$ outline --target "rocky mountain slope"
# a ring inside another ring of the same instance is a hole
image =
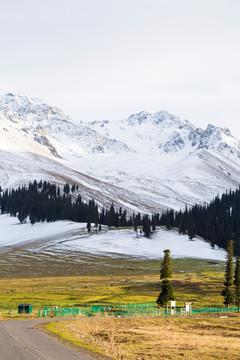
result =
[[[223,129],[209,124],[206,130],[195,127],[186,120],[170,114],[166,111],[161,111],[154,114],[150,114],[146,112],[142,112],[132,115],[127,119],[113,122],[107,121],[95,121],[87,124],[103,135],[113,137],[119,140],[124,141],[132,147],[138,152],[153,152],[157,154],[168,153],[174,153],[187,148],[189,152],[201,149],[206,149],[215,150],[227,156],[231,154],[231,158],[237,159],[240,158],[240,141],[231,136],[230,129]]]
[[[232,136],[229,130],[208,125],[206,130],[196,128],[187,121],[163,111],[153,114],[142,112],[118,121],[96,121],[88,123],[74,121],[57,108],[46,104],[39,100],[23,95],[8,94],[0,98],[0,185],[4,188],[25,184],[34,179],[44,179],[61,184],[66,182],[79,184],[82,196],[86,198],[94,198],[102,205],[116,204],[132,211],[154,212],[169,208],[178,209],[199,202],[209,201],[215,196],[230,188],[234,189],[239,186],[240,170],[240,142]]]

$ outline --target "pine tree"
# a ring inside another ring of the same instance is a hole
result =
[[[150,238],[151,233],[150,226],[150,220],[148,216],[149,215],[145,215],[143,218],[143,232],[145,237]]]
[[[223,290],[221,294],[224,298],[224,304],[228,307],[230,306],[229,305],[234,303],[234,294],[233,290],[234,276],[233,257],[234,253],[234,245],[233,240],[230,240],[227,249],[226,265],[225,274],[225,280],[224,284],[225,288]]]
[[[110,226],[108,227],[115,226],[115,210],[113,204],[112,204],[108,213],[108,224],[106,225]]]
[[[138,224],[136,216],[134,219],[134,230],[136,233],[137,235],[137,226]]]
[[[156,229],[156,220],[154,215],[152,215],[152,231],[153,233]]]
[[[90,219],[88,219],[87,224],[87,229],[90,234],[91,228],[91,226]]]
[[[160,277],[160,279],[164,279],[167,280],[167,279],[172,277],[171,260],[170,254],[170,250],[168,249],[166,250],[164,250],[164,256],[163,260],[161,264]]]
[[[168,310],[168,302],[175,299],[174,292],[173,288],[172,287],[171,282],[168,280],[163,280],[162,283],[162,289],[160,293],[156,302],[159,306],[165,306],[166,310]]]
[[[235,292],[235,301],[237,308],[238,306],[238,311],[239,313],[240,303],[240,258],[238,255],[236,262],[235,274],[234,278]]]
[[[195,233],[194,226],[192,221],[190,221],[190,223],[188,227],[188,235],[190,240],[191,240],[195,237]]]
[[[162,281],[162,289],[160,293],[156,302],[159,306],[165,306],[167,311],[169,299],[170,300],[174,300],[175,298],[173,289],[171,283],[169,279],[170,278],[172,277],[172,272],[171,263],[170,250],[168,250],[170,249],[164,250],[164,256],[163,260],[161,264],[160,274],[160,278]]]
[[[31,225],[34,225],[35,223],[35,217],[32,213],[30,216],[30,221]]]
[[[64,193],[69,194],[70,190],[70,187],[68,183],[65,184],[63,189]]]

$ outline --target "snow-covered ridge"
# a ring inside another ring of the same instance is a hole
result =
[[[240,170],[240,141],[232,136],[229,130],[209,125],[205,130],[197,128],[188,121],[164,111],[160,111],[154,114],[143,112],[118,121],[95,121],[88,123],[74,121],[56,107],[48,105],[40,100],[24,95],[8,94],[0,98],[0,185],[4,188],[26,184],[30,181],[43,179],[60,184],[68,183],[78,183],[82,197],[96,199],[100,205],[114,204],[135,212],[159,212],[168,208],[177,209],[200,202],[209,201],[215,196],[230,188],[234,189],[239,186]]]
[[[154,114],[150,114],[147,112],[143,111],[137,114],[132,114],[129,118],[114,122],[106,121],[95,121],[87,124],[93,128],[105,135],[114,137],[119,140],[124,140],[127,144],[131,143],[131,146],[137,151],[143,150],[143,145],[146,152],[146,144],[150,152],[156,150],[160,153],[164,152],[169,153],[173,153],[186,148],[192,151],[204,148],[207,149],[214,149],[227,155],[232,154],[235,158],[240,158],[240,142],[232,136],[229,129],[217,127],[209,124],[205,130],[197,128],[188,121],[168,113],[167,111],[160,111]]]
[[[98,133],[93,129],[85,125],[79,124],[75,122],[67,116],[57,107],[50,106],[38,99],[21,94],[15,95],[10,93],[4,96],[0,97],[0,116],[12,123],[10,127],[17,129],[35,141],[49,149],[54,156],[59,157],[63,157],[69,154],[73,151],[77,154],[81,154],[85,152],[92,153],[115,153],[132,151],[123,142],[119,142],[114,139],[104,136]]]
[[[73,152],[77,155],[84,153],[108,153],[141,152],[173,153],[187,148],[191,151],[202,148],[209,149],[213,149],[226,155],[235,155],[235,159],[240,157],[240,142],[230,134],[229,129],[223,129],[209,124],[206,130],[194,127],[190,122],[170,114],[166,111],[160,111],[154,114],[143,111],[137,114],[132,114],[129,118],[117,121],[96,121],[89,123],[83,123],[75,122],[56,107],[47,105],[39,99],[22,94],[15,95],[10,93],[0,98],[0,117],[1,117],[11,122],[14,128],[28,136],[33,140],[48,148],[53,155],[57,157],[64,157]]]

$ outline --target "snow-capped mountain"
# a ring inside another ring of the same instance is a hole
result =
[[[186,120],[170,114],[166,111],[161,111],[154,114],[150,114],[146,112],[131,115],[128,119],[121,120],[117,122],[103,121],[95,121],[87,124],[102,134],[108,136],[113,137],[119,140],[127,142],[133,148],[138,152],[143,152],[170,153],[174,153],[186,148],[191,151],[203,148],[205,149],[216,150],[221,153],[235,155],[235,159],[240,158],[240,142],[232,136],[229,129],[225,128],[223,129],[209,124],[206,130],[195,127]]]
[[[83,197],[96,199],[102,205],[116,204],[132,211],[154,212],[169,208],[179,209],[197,202],[209,201],[215,196],[230,188],[234,189],[239,186],[240,172],[240,142],[232,136],[229,130],[209,125],[206,130],[194,127],[191,123],[165,111],[161,111],[155,114],[144,112],[132,115],[129,118],[117,121],[96,121],[88,123],[74,121],[57,108],[46,104],[40,100],[23,95],[8,94],[0,98],[0,184],[2,188],[26,184],[30,181],[43,179],[60,184],[68,182],[78,184]]]
[[[14,95],[10,93],[0,98],[0,117],[8,121],[8,126],[18,130],[20,134],[28,135],[28,137],[47,148],[55,157],[65,157],[73,152],[80,154],[85,152],[90,153],[110,153],[127,152],[131,151],[125,144],[100,134],[90,127],[75,123],[59,109],[55,107],[49,106],[38,99],[29,97],[25,95]]]

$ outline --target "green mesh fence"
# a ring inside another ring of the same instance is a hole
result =
[[[217,307],[213,307],[211,308],[206,308],[196,309],[192,309],[191,312],[194,316],[194,314],[209,313],[231,313],[236,312],[238,311],[238,307],[230,307],[228,308],[224,307],[225,308]]]
[[[196,315],[204,313],[224,313],[229,312],[229,313],[238,311],[237,307],[226,308],[216,307],[196,309],[191,309],[191,312],[186,312],[184,308],[169,309],[168,311],[158,308],[155,303],[146,303],[144,304],[119,304],[97,305],[96,304],[83,306],[78,308],[66,308],[50,307],[46,307],[42,310],[39,310],[39,317],[59,317],[94,316],[101,316],[105,315],[122,316],[132,317],[141,316],[177,316],[192,315]]]

